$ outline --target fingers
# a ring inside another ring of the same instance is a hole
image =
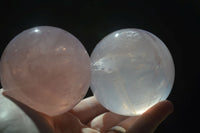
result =
[[[66,113],[59,116],[54,116],[53,118],[53,122],[55,133],[81,133],[83,128],[85,127],[79,120],[79,119],[75,117],[75,116],[70,113],[66,112]]]
[[[166,100],[161,102],[160,102],[152,107],[140,116],[137,120],[132,123],[134,123],[132,127],[126,132],[128,133],[134,133],[132,132],[141,133],[152,133],[157,127],[167,116],[173,112],[173,104],[170,102]]]
[[[70,111],[71,113],[80,119],[80,120],[83,124],[87,124],[90,121],[95,117],[100,114],[105,113],[103,112],[107,112],[107,110],[98,102],[94,96],[87,98],[83,100]]]
[[[126,129],[127,133],[152,133],[156,128],[169,114],[173,112],[173,106],[171,102],[167,101],[162,101],[152,107],[140,116],[133,116],[126,119],[119,123],[111,129],[110,129],[108,133],[113,133],[117,131],[120,132],[125,132]]]
[[[126,119],[127,118],[129,117],[120,115],[110,112],[107,112],[105,113],[104,113],[94,118],[88,125],[88,126],[101,132],[104,132],[116,125],[120,122]]]
[[[123,121],[118,124],[117,126],[123,127],[126,131],[127,130],[132,126],[139,116],[134,116],[130,117]]]
[[[128,117],[128,118],[122,121],[121,121],[112,127],[108,128],[109,130],[108,129],[106,133],[119,133],[117,132],[122,133],[124,133],[132,126],[139,116],[131,116],[133,117]]]
[[[89,128],[85,127],[87,128],[82,128],[82,132],[80,133],[101,133],[99,131]]]

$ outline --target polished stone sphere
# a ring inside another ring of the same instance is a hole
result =
[[[19,34],[12,40],[10,42],[3,53],[1,60],[1,68],[0,66],[1,76],[0,74],[2,86],[5,90],[5,94],[17,100],[38,111],[52,116],[61,114],[69,110],[75,106],[85,95],[88,89],[90,81],[90,60],[88,54],[85,49],[81,42],[70,33],[59,28],[47,26],[41,26],[26,30]]]
[[[95,96],[100,103],[109,110],[116,113],[124,115],[139,115],[146,111],[149,108],[160,101],[165,100],[168,96],[172,88],[174,80],[175,73],[174,64],[171,56],[169,51],[163,42],[157,37],[151,33],[143,30],[137,29],[123,29],[112,33],[107,36],[99,42],[92,53],[91,58],[91,64],[92,74],[91,81],[91,88]]]

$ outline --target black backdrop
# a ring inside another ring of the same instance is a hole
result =
[[[1,54],[8,43],[14,36],[24,30],[35,26],[46,25],[60,27],[70,32],[80,40],[86,48],[89,53],[90,54],[97,43],[105,36],[111,32],[123,28],[141,28],[149,31],[153,33],[163,40],[171,52],[175,63],[176,73],[175,83],[172,91],[168,99],[174,103],[175,109],[174,113],[163,122],[159,127],[156,132],[168,133],[183,132],[181,133],[195,131],[198,125],[198,93],[199,89],[198,84],[197,75],[199,75],[199,48],[200,12],[200,1],[186,0],[166,0],[168,1],[160,0],[119,0],[121,1],[113,0],[81,0],[83,1],[69,0],[46,1],[38,0],[25,1],[15,0],[11,1],[7,0],[0,0],[0,44],[1,48],[0,50]],[[90,90],[86,96],[92,95]]]

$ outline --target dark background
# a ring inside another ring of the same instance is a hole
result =
[[[197,75],[199,75],[199,47],[198,47],[200,38],[199,34],[200,26],[200,0],[145,0],[119,0],[121,1],[113,0],[81,0],[83,1],[69,0],[46,1],[38,0],[30,0],[23,1],[15,0],[11,1],[5,0],[0,0],[0,50],[1,54],[8,43],[12,38],[25,29],[37,26],[46,25],[60,27],[76,36],[83,44],[89,53],[90,54],[97,43],[109,33],[122,28],[140,28],[151,32],[156,35],[162,40],[163,40],[169,49],[174,59],[176,71],[176,76],[173,89],[168,99],[174,103],[175,108],[174,113],[163,122],[156,131],[158,133],[177,133],[198,132],[199,130],[195,131],[198,127],[198,114],[199,100],[198,95],[199,89]],[[91,95],[91,91],[89,91],[87,96]]]

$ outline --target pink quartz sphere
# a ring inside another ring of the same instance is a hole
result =
[[[78,39],[68,32],[63,30],[59,28],[47,26],[40,26],[38,27],[32,28],[24,31],[15,37],[8,45],[2,55],[1,60],[1,68],[0,66],[1,76],[0,74],[2,86],[5,90],[5,94],[13,98],[38,111],[53,116],[61,114],[71,109],[84,97],[87,92],[89,86],[90,80],[90,60],[87,52],[84,47]]]

